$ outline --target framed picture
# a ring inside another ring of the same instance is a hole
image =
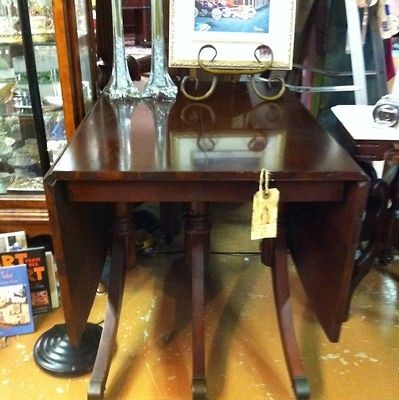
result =
[[[198,67],[198,57],[201,50],[200,59],[206,61],[211,61],[215,55],[215,51],[210,47],[203,49],[203,46],[211,45],[218,51],[212,63],[212,67],[227,67],[239,69],[256,68],[259,64],[255,57],[255,51],[262,62],[262,55],[259,51],[259,46],[269,46],[273,53],[272,69],[292,69],[292,64],[296,0],[170,0],[169,66],[189,68]]]

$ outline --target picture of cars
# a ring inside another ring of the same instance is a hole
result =
[[[195,0],[195,17],[199,16],[203,17],[207,17],[207,16],[211,17],[215,20],[219,20],[222,18],[224,5],[219,1],[215,2],[208,0]]]
[[[216,0],[195,0],[195,10],[194,8],[195,17],[210,17],[216,21],[220,20],[222,17],[229,18],[237,18],[245,20],[252,18],[256,15],[256,10],[254,6],[248,5],[241,5],[237,6],[234,2],[230,1]]]

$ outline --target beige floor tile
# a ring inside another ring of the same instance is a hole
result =
[[[213,254],[206,275],[206,359],[210,400],[293,400],[283,355],[274,310],[270,271],[260,263],[256,244],[248,240],[248,227],[242,217],[247,212],[240,206],[227,206],[232,219],[228,223],[220,213],[212,213],[213,227]],[[139,266],[128,272],[115,354],[110,372],[105,400],[190,400],[191,360],[190,290],[190,277],[182,262],[180,241],[178,237],[173,246],[174,254],[155,254],[139,258]],[[374,269],[363,281],[354,296],[349,319],[343,326],[339,343],[329,343],[310,309],[294,268],[290,266],[291,293],[296,331],[311,386],[313,400],[395,400],[399,398],[399,356],[398,283],[391,277]],[[0,400],[30,400],[85,399],[90,375],[68,378],[55,377],[40,370],[33,361],[32,350],[37,337],[55,324],[63,321],[62,310],[58,309],[37,319],[37,329],[34,334],[8,338],[0,350]],[[90,318],[90,322],[99,323],[103,320],[106,294],[96,298]],[[392,272],[399,271],[399,260],[391,266]]]

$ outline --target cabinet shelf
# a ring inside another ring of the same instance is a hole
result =
[[[50,44],[54,44],[55,38],[54,31],[47,31],[49,32],[38,33],[32,34],[32,39],[35,45],[45,44],[44,45]],[[12,34],[0,34],[0,45],[3,44],[7,45],[14,44],[22,44],[22,37],[20,33],[14,33]]]
[[[16,231],[25,230],[28,234],[31,237],[43,235],[51,235],[48,213],[44,194],[11,195],[0,195],[0,231],[4,232],[9,231]]]
[[[2,110],[0,107],[0,118],[3,117],[12,117],[27,118],[32,119],[33,115],[31,111],[31,108],[22,109],[18,111],[19,110]],[[43,112],[44,114],[49,115],[58,115],[61,111],[62,113],[62,108],[56,107],[58,108],[52,108],[44,106],[42,106]]]

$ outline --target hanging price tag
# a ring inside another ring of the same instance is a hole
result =
[[[262,169],[260,174],[259,189],[253,197],[252,219],[251,230],[251,240],[254,240],[266,238],[272,238],[277,236],[277,226],[278,212],[279,192],[277,188],[269,188],[269,171]]]

